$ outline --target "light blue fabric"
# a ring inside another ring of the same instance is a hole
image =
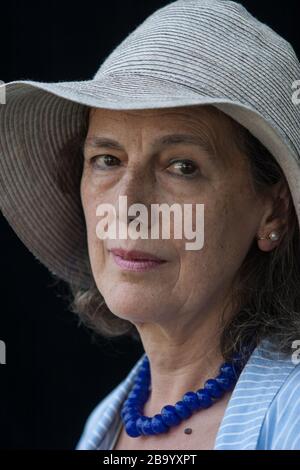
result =
[[[300,364],[293,364],[291,355],[287,357],[271,350],[271,343],[265,339],[253,352],[241,374],[226,408],[224,416],[218,431],[215,443],[214,450],[252,450],[256,449],[265,450],[291,450],[300,449]],[[133,384],[135,375],[139,366],[143,359],[144,354],[135,365],[125,379],[109,394],[103,399],[90,415],[85,426],[84,431],[76,447],[79,450],[111,450],[122,425],[119,413],[122,403],[126,398]]]

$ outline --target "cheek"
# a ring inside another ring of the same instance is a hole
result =
[[[254,237],[258,219],[255,207],[255,200],[247,193],[242,190],[234,192],[239,195],[234,197],[232,192],[225,193],[223,198],[217,200],[212,204],[207,204],[205,214],[205,238],[204,243],[211,263],[218,263],[232,271],[240,266],[249,249]]]
[[[254,236],[257,220],[257,214],[255,214],[255,201],[250,195],[241,191],[235,193],[240,195],[237,199],[229,189],[221,191],[221,187],[219,191],[201,201],[204,205],[204,246],[199,250],[191,251],[185,250],[185,242],[177,246],[181,253],[181,259],[180,276],[187,284],[197,278],[197,283],[209,290],[210,287],[221,281],[230,280],[240,266],[249,249]],[[216,198],[216,194],[223,194],[222,198]]]

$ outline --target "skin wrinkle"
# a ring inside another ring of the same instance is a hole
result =
[[[133,322],[140,334],[145,351],[150,359],[152,392],[143,412],[151,416],[158,412],[167,403],[176,403],[186,391],[199,389],[208,378],[215,376],[220,365],[223,361],[219,345],[222,323],[235,313],[230,308],[230,294],[235,276],[245,257],[254,238],[258,233],[276,230],[280,222],[279,218],[268,219],[274,208],[274,200],[272,190],[259,197],[254,191],[247,159],[234,144],[232,123],[222,112],[210,107],[181,109],[125,111],[99,109],[91,112],[88,135],[109,135],[123,145],[127,152],[86,149],[81,185],[81,198],[87,226],[89,256],[95,282],[109,309],[117,316]],[[196,253],[184,249],[185,240],[170,239],[166,240],[123,240],[123,246],[145,250],[167,259],[167,263],[155,271],[142,274],[120,272],[106,249],[119,243],[97,239],[95,232],[96,223],[95,208],[99,203],[106,202],[116,204],[120,194],[128,196],[128,208],[132,203],[143,202],[148,208],[151,203],[204,203],[205,227],[204,249]],[[152,141],[160,135],[174,133],[202,133],[214,146],[217,158],[214,162],[193,146],[181,145],[158,154],[156,160],[150,150]],[[200,176],[194,179],[175,178],[166,172],[167,164],[173,157],[193,160],[200,168]],[[122,165],[106,172],[94,170],[88,162],[92,156],[106,153],[113,155],[121,160]],[[221,404],[195,418],[197,423],[218,423]],[[269,251],[277,245],[262,240],[259,245],[262,250]],[[155,436],[147,439],[148,446],[157,439],[169,439]],[[206,444],[210,449],[213,444],[213,438]],[[225,407],[228,399],[227,395],[222,403]],[[143,292],[143,302],[138,301]]]
[[[207,141],[207,150],[213,150],[211,157],[216,157],[218,153],[218,149],[215,144],[222,135],[218,135],[213,129],[206,125],[205,121],[201,121],[201,126],[199,126],[199,119],[191,119],[190,115],[190,126],[192,133],[193,133],[203,139],[203,142]],[[155,115],[152,110],[143,110],[143,114],[139,111],[133,110],[129,112],[123,111],[123,114],[128,116],[132,115],[133,116],[142,117],[146,114],[150,117]],[[183,124],[186,124],[187,113],[181,112],[177,112],[177,118],[182,120]],[[95,108],[91,108],[90,113],[90,120],[94,114],[96,110]],[[161,114],[166,116],[173,113],[172,112],[164,111]],[[119,119],[116,116],[115,120],[121,124],[123,119]],[[217,113],[221,115],[221,113],[217,110],[213,110]],[[89,140],[88,136],[85,142]],[[221,155],[218,155],[219,160]]]
[[[214,146],[210,145],[210,140],[204,135],[203,135],[198,131],[195,135],[189,134],[172,134],[164,136],[154,140],[151,146],[154,154],[152,158],[157,158],[156,149],[161,150],[162,147],[167,147],[171,145],[182,144],[187,144],[196,145],[202,148],[208,153],[209,158],[213,159],[217,157],[216,156]],[[114,150],[125,151],[121,144],[114,140],[104,136],[92,135],[85,140],[85,149],[94,148],[103,147],[108,148]]]

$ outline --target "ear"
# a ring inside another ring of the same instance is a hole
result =
[[[285,180],[281,180],[271,187],[268,191],[267,195],[265,196],[266,200],[265,206],[266,208],[257,234],[257,238],[264,238],[262,239],[258,239],[258,246],[263,251],[271,251],[280,244],[288,229],[288,225],[290,209],[290,205],[292,204],[291,196],[288,185]],[[274,232],[278,235],[278,239],[270,239],[269,236]]]

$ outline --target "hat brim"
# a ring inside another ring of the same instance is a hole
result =
[[[18,236],[37,259],[45,265],[55,276],[88,289],[91,281],[91,275],[87,257],[86,228],[79,193],[74,196],[70,191],[62,190],[57,181],[53,167],[67,143],[79,134],[86,119],[90,107],[119,110],[150,109],[198,105],[213,105],[237,121],[257,137],[274,156],[284,173],[289,185],[300,226],[300,195],[299,184],[300,170],[299,155],[281,131],[273,126],[268,118],[241,102],[225,99],[219,96],[209,96],[204,89],[202,94],[190,87],[163,79],[134,74],[134,76],[109,76],[96,80],[48,83],[27,80],[11,82],[5,85],[6,103],[0,105],[0,209]]]

